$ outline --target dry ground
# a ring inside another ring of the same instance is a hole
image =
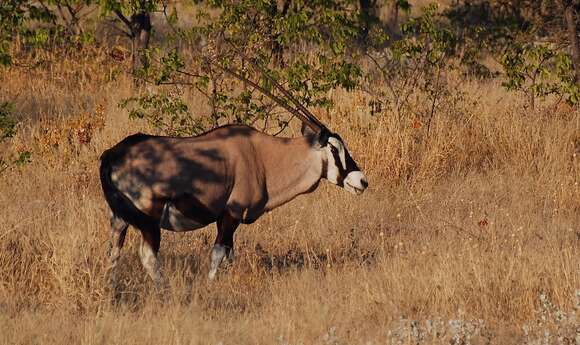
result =
[[[463,344],[580,343],[580,199],[579,188],[580,114],[567,106],[546,106],[536,111],[525,109],[518,95],[503,92],[498,82],[476,82],[463,84],[464,98],[449,111],[442,109],[433,121],[428,141],[425,127],[406,117],[399,119],[387,110],[370,118],[364,94],[336,92],[337,110],[319,115],[342,136],[370,179],[370,189],[358,198],[327,184],[237,231],[237,262],[215,282],[207,283],[208,256],[215,231],[214,227],[186,234],[163,233],[161,253],[169,290],[156,295],[136,258],[137,234],[131,230],[121,264],[124,296],[114,305],[106,283],[106,254],[109,231],[107,207],[101,194],[97,170],[99,153],[134,131],[153,131],[144,124],[129,120],[116,103],[132,94],[131,83],[112,66],[102,54],[88,53],[30,70],[22,67],[0,70],[0,98],[15,101],[17,113],[24,121],[17,136],[1,148],[7,156],[19,150],[32,150],[32,162],[22,167],[14,167],[0,175],[0,342],[11,344],[357,344]],[[191,95],[189,104],[203,114],[205,104]]]

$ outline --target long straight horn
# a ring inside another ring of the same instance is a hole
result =
[[[255,87],[290,112],[296,116],[305,124],[318,134],[327,128],[321,122],[289,92],[285,89],[259,65],[252,59],[247,57],[243,52],[244,50],[237,47],[234,43],[226,39],[225,40],[237,53],[241,58],[243,60],[247,62],[256,69],[270,82],[275,86],[277,90],[283,94],[297,109],[290,110],[291,107],[285,103],[280,103],[272,93],[260,87],[255,83],[252,82],[240,75],[237,76],[225,68],[220,66],[218,66],[239,79],[242,77],[244,81]]]
[[[311,122],[319,128],[315,128],[309,123],[305,123],[318,133],[327,127],[320,121],[304,106],[289,92],[285,89],[259,65],[250,61],[251,65],[255,68],[271,83],[275,86],[278,91],[279,91],[297,107],[306,118]]]
[[[300,119],[304,123],[316,132],[320,132],[325,127],[311,120],[308,115],[302,113],[296,109],[292,107],[287,103],[283,100],[273,94],[259,85],[240,74],[233,70],[229,68],[218,65],[216,66],[234,77],[239,80],[248,84],[258,90],[265,95],[292,114]]]

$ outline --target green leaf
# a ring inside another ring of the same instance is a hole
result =
[[[12,137],[15,135],[17,122],[12,116],[12,111],[13,107],[9,102],[0,103],[0,140]]]
[[[31,162],[31,159],[32,153],[28,151],[24,151],[19,153],[17,158],[14,162],[15,165],[20,166],[27,164]]]

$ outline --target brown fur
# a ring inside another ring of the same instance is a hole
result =
[[[252,222],[265,213],[291,200],[298,195],[313,190],[322,175],[322,154],[312,146],[306,136],[293,139],[272,137],[245,126],[224,126],[198,137],[184,138],[162,137],[151,137],[129,147],[126,154],[112,169],[112,179],[117,188],[142,212],[156,219],[160,219],[165,202],[172,202],[181,213],[208,224],[227,214],[242,222]]]

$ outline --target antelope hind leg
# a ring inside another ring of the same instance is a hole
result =
[[[118,285],[116,268],[120,257],[121,250],[124,244],[128,225],[127,223],[117,216],[113,214],[111,217],[111,234],[109,258],[110,284],[115,294],[117,293]]]
[[[160,244],[160,228],[153,228],[146,230],[141,230],[142,238],[141,244],[139,248],[139,254],[143,267],[158,289],[162,287],[163,279],[161,274],[159,260],[158,256]]]

